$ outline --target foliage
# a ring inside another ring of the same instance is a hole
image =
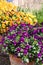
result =
[[[34,10],[33,13],[35,14],[39,24],[43,23],[43,8],[39,9],[41,10]]]

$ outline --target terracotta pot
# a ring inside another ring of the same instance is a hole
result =
[[[11,64],[12,65],[34,65],[34,61],[27,63],[23,63],[21,59],[16,57],[17,56],[11,55],[9,55],[10,60]]]

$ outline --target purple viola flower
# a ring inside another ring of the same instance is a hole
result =
[[[15,47],[17,44],[17,42],[15,41],[13,43]]]
[[[15,24],[15,27],[19,26],[17,25],[19,24]]]
[[[11,33],[14,29],[13,25],[12,28],[11,26],[9,30]]]
[[[26,27],[23,27],[22,30],[26,31],[27,30]]]
[[[18,47],[16,50],[18,51],[16,52],[20,52],[21,48]]]
[[[43,49],[43,45],[41,45],[41,49]]]
[[[30,25],[31,24],[27,24],[28,28]]]
[[[25,48],[23,52],[25,56],[26,55],[28,54],[28,50],[26,49]]]
[[[3,42],[0,42],[1,45]]]
[[[38,53],[38,58],[41,58],[42,56],[42,54],[40,53]]]
[[[39,37],[39,40],[43,40],[43,37]]]
[[[23,33],[20,31],[18,31],[17,34],[21,35]]]
[[[3,44],[3,41],[1,41],[0,44]]]
[[[23,23],[23,24],[20,25],[23,27],[25,27],[27,25]]]
[[[39,27],[37,30],[38,34],[39,33],[41,29]]]
[[[28,34],[28,38],[30,38],[30,34]]]
[[[39,46],[42,45],[42,41],[40,41],[38,42]]]
[[[28,33],[27,32],[23,32],[23,34],[21,34],[25,37],[28,37]]]
[[[43,33],[43,28],[41,28],[41,32]]]
[[[27,50],[33,48],[29,45],[26,45],[26,48]]]
[[[34,35],[34,39],[39,39],[39,36],[38,35]]]
[[[38,39],[39,41],[42,40],[40,36],[38,36],[39,38]]]
[[[22,42],[24,42],[24,37],[21,37],[20,40]]]
[[[12,34],[12,35],[13,40],[16,36],[16,34]]]
[[[4,38],[3,36],[1,40],[0,39],[0,44],[3,44],[5,39]]]
[[[11,40],[13,39],[13,36],[8,35],[7,38]]]
[[[16,29],[17,25],[13,25],[13,26],[9,28],[10,33],[11,32]]]
[[[25,27],[24,30],[27,31],[29,30]]]
[[[36,28],[34,31],[33,29],[33,34],[36,34],[37,32]]]
[[[41,52],[43,55],[43,49],[42,47]]]
[[[12,29],[10,27],[9,31],[12,32]]]
[[[8,45],[7,44],[3,44],[3,45],[5,49]]]
[[[6,39],[3,37],[2,40],[3,41]]]
[[[32,31],[33,27],[32,24],[31,26],[30,24],[29,27]]]

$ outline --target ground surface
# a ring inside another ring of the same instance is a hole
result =
[[[4,55],[0,53],[0,65],[12,65],[10,63],[9,56],[5,55]]]

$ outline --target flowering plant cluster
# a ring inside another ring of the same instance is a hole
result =
[[[14,6],[10,1],[10,3],[4,0],[1,0],[0,3],[0,33],[3,33],[7,32],[8,28],[8,27],[13,25],[13,22],[11,18],[11,14],[12,14],[11,10],[13,9],[15,12],[17,8],[18,7]],[[3,4],[4,4],[4,5],[3,6]]]
[[[39,65],[43,64],[43,27],[41,28],[33,28],[35,27],[29,24],[24,24],[26,23],[18,25],[16,24],[9,28],[9,30],[6,36],[3,37],[5,38],[1,40],[4,40],[0,43],[3,43],[4,48],[3,46],[4,53],[6,50],[6,52],[11,53],[17,56],[18,57],[20,57],[23,61],[28,63],[30,61],[35,60],[36,64],[36,65],[41,64]]]
[[[18,11],[18,7],[13,5],[11,2],[3,1],[4,0],[0,1],[0,33],[5,33],[9,28],[9,26],[11,26],[15,24],[16,22],[17,24],[24,23],[29,23],[27,24],[35,25],[37,22],[36,16],[29,12],[25,13],[27,12]],[[3,4],[4,2],[4,6]],[[2,8],[2,6],[3,6],[3,7]]]
[[[29,12],[19,11],[18,12],[18,7],[14,6],[13,4],[8,2],[4,0],[3,1],[1,0],[0,3],[0,33],[6,33],[4,34],[6,35],[2,34],[4,35],[2,37],[1,35],[0,44],[3,44],[2,50],[5,52],[13,54],[17,56],[18,57],[19,57],[25,62],[29,63],[29,62],[34,60],[36,65],[43,65],[43,26],[41,27],[36,27],[38,28],[34,27],[38,25],[36,24],[37,22],[36,16]],[[4,6],[3,4],[4,2]]]

